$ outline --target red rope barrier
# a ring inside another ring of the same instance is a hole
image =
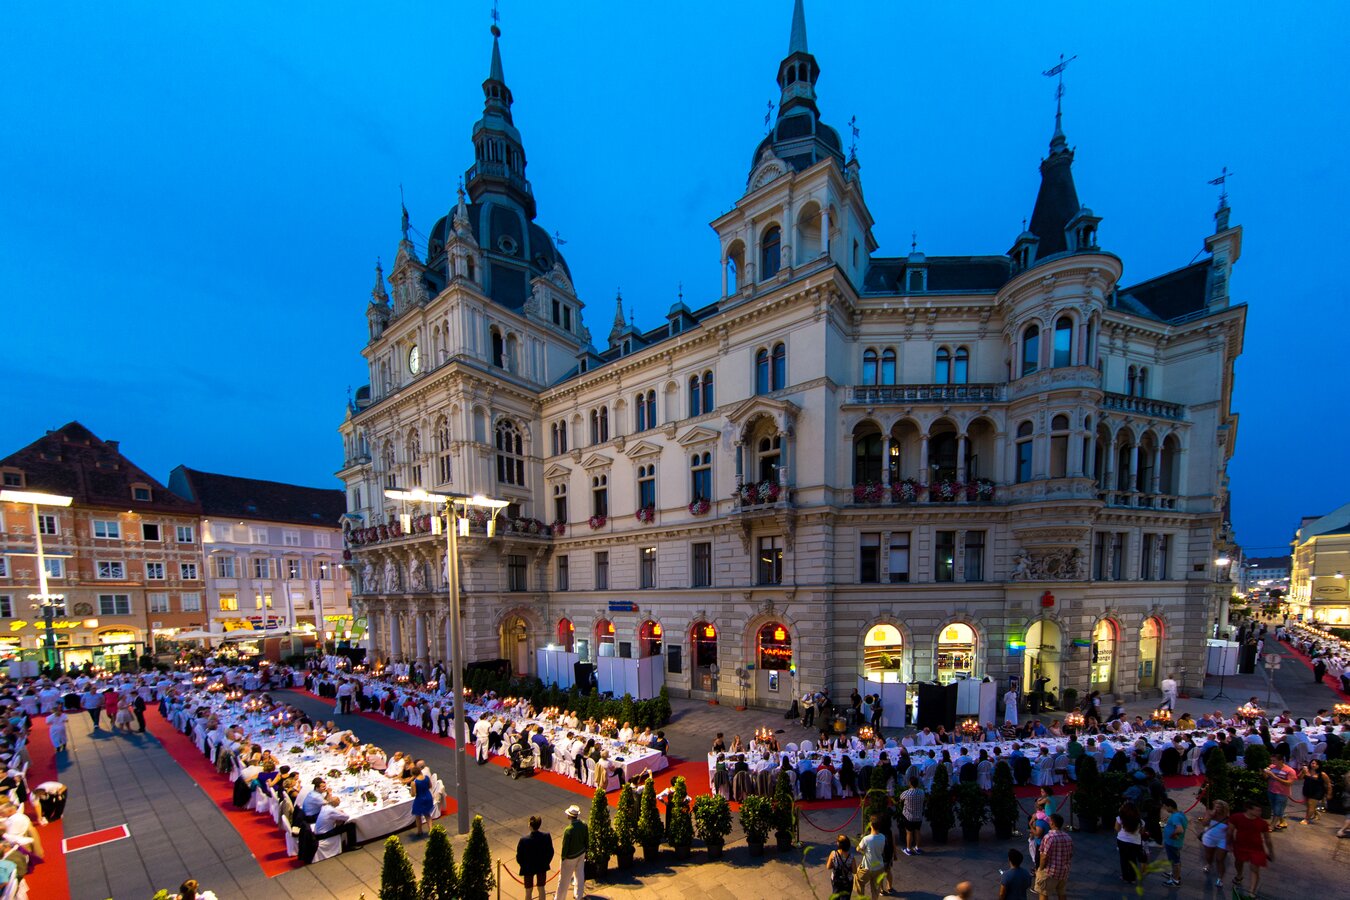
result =
[[[853,813],[846,821],[836,828],[825,828],[812,821],[804,811],[799,809],[800,818],[806,820],[809,825],[818,831],[825,833],[834,833],[843,831],[860,813],[861,806],[855,808]]]
[[[500,869],[506,873],[511,879],[522,886],[524,886],[524,882],[511,872],[510,868],[499,860]],[[544,882],[546,884],[558,877],[562,869],[558,869],[550,874]]]

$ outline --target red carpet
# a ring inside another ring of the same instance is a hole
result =
[[[68,897],[70,893],[67,868],[63,852],[64,828],[60,821],[37,827],[46,861],[31,868],[25,880],[31,898]],[[46,781],[60,781],[55,750],[50,740],[46,718],[40,715],[32,720],[28,746],[30,761],[28,779],[30,787]],[[36,824],[36,811],[32,817]]]
[[[189,737],[178,732],[155,709],[146,716],[147,730],[159,740],[169,754],[211,799],[239,834],[268,878],[302,866],[298,859],[287,856],[284,838],[279,827],[265,814],[235,807],[233,803],[233,785],[227,776],[219,774],[198,749]],[[65,896],[60,893],[45,896]]]
[[[1323,676],[1322,683],[1332,690],[1341,702],[1350,702],[1350,695],[1341,689],[1337,681],[1328,674]],[[1283,646],[1288,650],[1288,654],[1302,663],[1309,671],[1313,671],[1313,665],[1311,659],[1295,646],[1286,642]]]

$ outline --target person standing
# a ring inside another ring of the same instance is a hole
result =
[[[1171,865],[1171,870],[1164,884],[1171,886],[1180,885],[1181,853],[1188,824],[1187,816],[1179,811],[1177,802],[1169,797],[1162,800],[1162,808],[1167,817],[1163,826],[1162,845],[1167,858]]]
[[[886,836],[882,833],[880,820],[874,817],[869,823],[868,834],[860,840],[858,848],[862,858],[857,868],[855,890],[861,896],[867,896],[874,900],[879,897],[880,882],[884,880],[886,873],[885,854]]]
[[[908,780],[909,787],[900,796],[900,814],[901,824],[904,830],[904,854],[908,856],[923,854],[918,844],[925,806],[926,796],[921,786],[920,778],[912,775]]]
[[[93,730],[100,730],[100,722],[103,710],[103,700],[94,690],[91,684],[81,696],[80,707],[87,712],[91,720]]]
[[[1159,708],[1166,708],[1170,710],[1174,709],[1178,698],[1178,684],[1174,677],[1170,675],[1162,681],[1161,686],[1164,698]]]
[[[138,733],[144,733],[146,729],[145,716],[146,706],[146,702],[143,696],[139,692],[134,695],[132,703],[132,708],[134,716],[138,724]]]
[[[1033,885],[1033,879],[1030,873],[1022,867],[1024,856],[1020,851],[1014,848],[1009,850],[1008,855],[1009,869],[1000,870],[1000,888],[997,900],[1027,900],[1028,891]]]
[[[588,847],[588,837],[587,826],[579,820],[580,808],[573,804],[565,811],[569,821],[563,833],[561,851],[561,867],[558,885],[555,894],[555,900],[564,900],[569,886],[574,883],[574,900],[581,900],[585,894],[585,860]]]
[[[1258,893],[1262,870],[1274,859],[1270,825],[1261,815],[1261,804],[1249,800],[1243,813],[1229,818],[1228,842],[1233,854],[1235,869],[1234,886],[1241,887],[1244,866],[1250,862],[1252,875],[1250,893],[1253,897]]]
[[[529,820],[530,833],[519,840],[516,853],[516,859],[525,887],[525,900],[532,900],[537,889],[537,900],[544,900],[544,893],[549,869],[555,853],[551,835],[541,831],[541,820],[539,816],[531,816]]]
[[[1211,874],[1215,875],[1214,887],[1222,887],[1228,851],[1228,831],[1229,805],[1224,801],[1217,799],[1199,823],[1204,864],[1203,871],[1206,878]]]
[[[851,842],[848,836],[841,834],[836,838],[836,847],[827,858],[826,867],[830,877],[832,900],[851,900],[854,875],[857,864],[855,855],[852,851]]]
[[[68,743],[68,717],[63,708],[57,707],[46,717],[49,730],[49,737],[55,751],[60,752],[66,750]]]
[[[414,795],[412,807],[412,813],[414,817],[418,834],[424,833],[424,828],[428,828],[435,809],[435,803],[432,791],[432,779],[424,760],[417,760],[413,769],[414,775],[411,784]]]
[[[1072,838],[1063,830],[1064,820],[1060,814],[1056,813],[1050,816],[1050,831],[1043,840],[1041,845],[1035,885],[1040,900],[1049,900],[1053,897],[1059,900],[1065,900],[1073,852]]]
[[[943,898],[946,900],[973,900],[974,885],[968,881],[962,881],[955,886],[952,893]]]
[[[1272,830],[1279,831],[1287,827],[1285,813],[1291,794],[1292,785],[1298,773],[1286,763],[1284,756],[1276,755],[1265,771],[1268,781],[1268,796],[1272,817]]]
[[[814,692],[808,689],[803,695],[801,699],[801,722],[803,726],[809,728],[813,727],[815,716],[815,699]]]
[[[1118,851],[1122,882],[1133,885],[1141,877],[1145,859],[1143,848],[1144,829],[1137,808],[1133,803],[1126,801],[1121,807],[1115,822]]]
[[[1018,695],[1015,688],[1010,687],[1003,697],[1005,709],[1004,717],[1005,723],[1017,727],[1019,724]]]
[[[1300,774],[1302,778],[1302,793],[1305,805],[1305,816],[1302,824],[1310,824],[1318,819],[1318,805],[1330,794],[1330,783],[1329,778],[1323,770],[1319,761],[1310,758]]]

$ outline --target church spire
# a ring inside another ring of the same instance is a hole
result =
[[[788,56],[797,53],[807,53],[807,38],[803,0],[795,0],[789,41]]]
[[[629,326],[624,313],[621,290],[616,293],[616,309],[612,328],[609,337],[609,342],[611,346],[615,345],[621,337],[628,329]]]
[[[1071,169],[1075,153],[1069,148],[1062,126],[1063,72],[1076,57],[1065,58],[1062,54],[1058,63],[1042,73],[1047,77],[1057,78],[1055,127],[1050,144],[1050,154],[1040,163],[1041,183],[1033,209],[1029,230],[1030,234],[1035,236],[1035,260],[1070,249],[1066,230],[1081,210]]]
[[[381,263],[377,258],[377,264],[375,268],[375,284],[371,294],[373,304],[380,306],[387,306],[388,302],[388,296],[385,287],[385,281]]]
[[[815,85],[820,73],[819,65],[808,50],[803,0],[794,0],[794,5],[787,56],[779,63],[778,83],[782,92],[778,112],[779,120],[799,107],[805,107],[817,116]]]
[[[536,213],[535,201],[525,174],[526,159],[520,135],[513,123],[512,112],[513,97],[505,81],[499,42],[501,31],[494,20],[491,30],[493,40],[488,78],[482,84],[485,101],[482,118],[474,125],[475,165],[464,175],[470,199],[474,203],[484,194],[490,192],[503,194],[518,203],[529,219],[533,219]]]

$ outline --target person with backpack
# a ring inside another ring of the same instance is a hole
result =
[[[841,833],[836,839],[836,847],[827,858],[826,867],[829,874],[831,887],[831,897],[846,900],[851,899],[855,871],[857,867],[857,857],[852,851],[851,839]]]

